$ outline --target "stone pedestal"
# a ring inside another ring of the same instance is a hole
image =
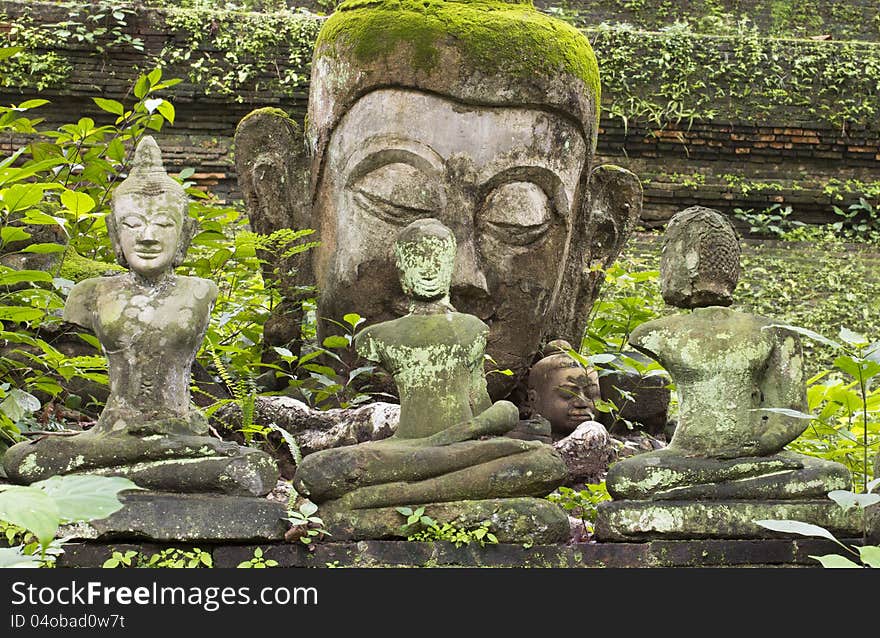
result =
[[[641,541],[655,539],[760,539],[781,538],[782,534],[768,530],[756,524],[755,520],[787,520],[800,521],[823,527],[839,538],[862,537],[864,521],[861,510],[853,509],[846,511],[829,499],[809,500],[781,500],[769,501],[747,500],[655,501],[624,500],[600,503],[594,536],[600,541]]]
[[[283,504],[263,498],[214,494],[177,494],[158,492],[130,492],[119,495],[124,505],[122,509],[103,519],[67,526],[61,533],[76,539],[125,540],[179,542],[203,541],[214,542],[252,542],[282,540],[289,525],[283,518],[287,515]]]
[[[406,506],[413,510],[424,506],[425,514],[439,523],[450,523],[459,528],[468,529],[477,528],[484,520],[500,543],[521,543],[548,544],[566,542],[571,534],[567,516],[563,510],[545,499],[522,497],[460,501]],[[319,512],[332,535],[332,541],[342,541],[372,539],[405,539],[408,534],[419,530],[405,531],[406,517],[399,513],[395,507]]]

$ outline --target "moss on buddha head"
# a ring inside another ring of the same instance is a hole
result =
[[[538,12],[528,0],[348,0],[340,4],[322,28],[315,47],[308,122],[310,140],[319,166],[329,137],[342,116],[361,96],[380,88],[396,87],[420,90],[452,98],[463,103],[490,106],[523,106],[554,111],[578,123],[591,152],[595,148],[600,92],[598,65],[587,37],[567,23]]]

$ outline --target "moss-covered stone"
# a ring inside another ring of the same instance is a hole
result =
[[[504,70],[526,78],[538,70],[551,73],[561,69],[583,80],[598,99],[600,90],[597,61],[587,38],[571,25],[538,12],[529,0],[502,1],[498,0],[350,0],[341,4],[327,22],[319,35],[317,46],[331,43],[338,38],[345,38],[354,43],[352,50],[357,57],[366,62],[389,55],[403,43],[410,45],[413,51],[411,63],[415,68],[429,70],[440,62],[437,45],[451,37],[472,65],[483,68]]]

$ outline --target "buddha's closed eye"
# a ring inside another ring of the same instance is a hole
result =
[[[434,216],[438,212],[441,199],[437,187],[426,174],[414,166],[403,163],[389,163],[370,171],[353,182],[350,187],[355,201],[361,209],[389,223],[404,226],[419,218]]]

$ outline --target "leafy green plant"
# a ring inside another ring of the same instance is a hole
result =
[[[810,554],[810,557],[820,562],[824,568],[880,568],[880,546],[863,544],[859,546],[850,546],[840,541],[829,531],[823,527],[805,522],[789,520],[755,520],[755,524],[770,530],[790,534],[797,534],[810,537],[824,538],[832,541],[838,545],[847,553],[859,560],[859,564],[844,555],[832,554],[818,556]],[[880,504],[880,494],[872,492],[880,483],[880,479],[875,479],[866,485],[864,493],[857,493],[847,490],[836,490],[828,493],[828,497],[836,503],[845,511],[855,507],[861,510],[863,519],[863,534],[867,534],[866,508]]]
[[[103,518],[122,508],[118,495],[120,491],[141,489],[129,480],[121,477],[86,475],[55,476],[28,486],[0,485],[0,520],[22,528],[35,536],[42,559],[46,557],[61,524],[87,521]],[[27,547],[0,549],[0,562],[19,556],[27,555]]]
[[[319,541],[331,535],[324,526],[323,519],[315,515],[318,510],[318,506],[307,500],[297,509],[290,510],[286,519],[290,524],[291,528],[284,537],[288,540],[296,540],[311,547],[315,541]]]
[[[835,205],[832,206],[834,213],[843,219],[834,223],[830,226],[836,230],[846,229],[856,237],[868,237],[880,231],[880,211],[876,210],[872,203],[861,196],[858,202],[852,203],[845,209]]]
[[[744,210],[740,208],[734,208],[734,217],[748,224],[750,233],[762,236],[770,236],[780,238],[785,234],[806,224],[789,218],[794,214],[791,206],[782,207],[778,202],[760,212],[755,212],[751,209]]]
[[[103,568],[199,568],[213,568],[213,559],[211,554],[196,547],[189,550],[171,547],[164,549],[147,557],[133,550],[122,552],[117,550],[113,551],[112,556],[103,563]]]
[[[453,543],[457,548],[475,542],[482,547],[488,544],[497,544],[499,539],[492,533],[489,521],[484,521],[469,529],[458,527],[448,522],[439,522],[426,515],[424,506],[414,510],[408,507],[397,507],[396,511],[406,518],[406,522],[401,528],[402,533],[406,534],[407,540],[420,542],[445,541]]]
[[[546,497],[549,501],[558,505],[570,515],[579,518],[587,532],[592,533],[597,515],[599,503],[610,500],[610,495],[607,490],[604,481],[597,484],[586,484],[584,490],[575,490],[571,488],[562,486]]]
[[[807,329],[790,325],[776,324],[834,349],[838,354],[833,363],[834,371],[826,371],[809,380],[808,407],[814,414],[779,408],[766,408],[767,411],[781,412],[787,415],[810,420],[810,436],[800,438],[790,445],[791,449],[828,459],[844,462],[856,476],[861,476],[866,493],[873,470],[869,458],[880,443],[880,389],[874,386],[880,372],[880,342],[871,342],[864,336],[845,328],[841,329],[838,342]],[[828,377],[825,383],[818,383]]]
[[[272,559],[266,559],[263,554],[263,550],[258,547],[254,549],[252,558],[242,562],[237,565],[238,568],[265,568],[276,567],[278,566],[278,562]]]

